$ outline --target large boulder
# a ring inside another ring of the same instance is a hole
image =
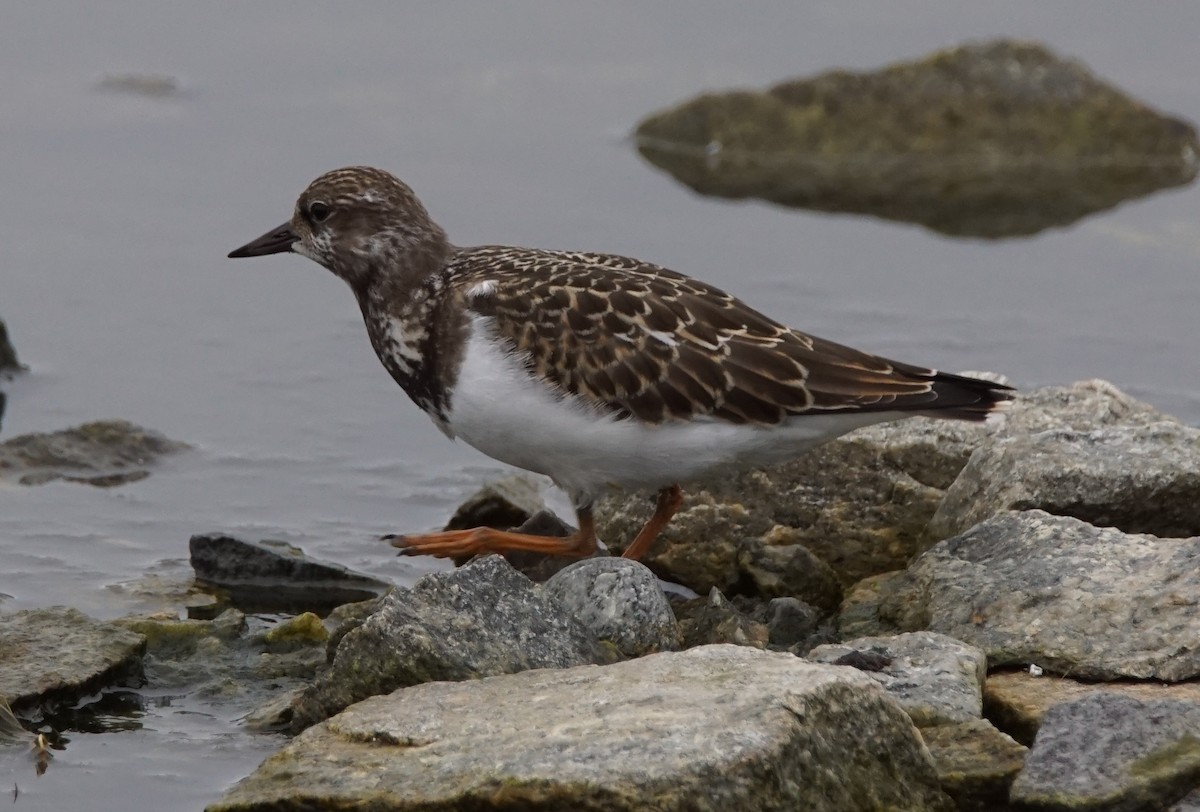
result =
[[[871,679],[851,669],[810,664],[796,657],[733,646],[710,646],[679,653],[663,653],[610,666],[533,671],[466,683],[431,683],[372,698],[301,734],[210,808],[208,812],[251,812],[324,809],[419,810],[433,809],[514,810],[710,810],[758,812],[773,810],[949,810],[954,807],[941,791],[930,756],[908,718]]]

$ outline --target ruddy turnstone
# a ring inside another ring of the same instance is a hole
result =
[[[572,499],[580,529],[564,539],[482,528],[395,537],[392,543],[406,553],[451,556],[518,550],[584,556],[597,549],[591,505],[611,485],[660,488],[655,512],[623,554],[635,559],[643,555],[680,505],[680,483],[732,469],[781,462],[857,427],[914,415],[981,421],[1013,397],[1007,386],[879,358],[781,325],[717,288],[654,264],[622,256],[501,246],[455,247],[406,184],[379,168],[349,167],[323,174],[300,195],[290,221],[228,254],[236,259],[292,251],[316,261],[350,284],[362,312],[373,348],[392,377],[448,437],[457,437],[496,460],[549,476]]]

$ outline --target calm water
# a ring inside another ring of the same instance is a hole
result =
[[[297,192],[323,170],[351,163],[379,164],[408,180],[458,244],[505,242],[630,253],[703,277],[803,329],[896,357],[946,368],[1002,370],[1022,387],[1101,376],[1193,423],[1200,423],[1199,191],[1194,187],[1157,196],[1034,238],[996,243],[947,239],[913,226],[699,198],[642,163],[625,137],[640,116],[709,87],[759,86],[836,67],[869,68],[969,39],[1009,36],[1040,39],[1162,110],[1200,120],[1199,5],[1183,0],[1144,8],[1080,2],[972,4],[760,3],[747,10],[694,0],[654,4],[612,2],[564,10],[552,2],[322,5],[305,7],[280,1],[167,7],[158,2],[7,4],[0,32],[0,134],[7,158],[0,163],[0,311],[31,374],[11,385],[1,438],[107,417],[126,418],[197,446],[141,483],[109,491],[62,483],[29,489],[0,485],[0,589],[6,610],[64,603],[107,618],[145,607],[117,586],[149,571],[185,577],[188,536],[210,530],[288,539],[315,554],[406,583],[438,564],[398,559],[373,539],[380,533],[433,527],[499,465],[444,439],[395,386],[372,356],[354,302],[341,282],[300,257],[233,262],[224,253],[287,218]],[[143,808],[198,808],[252,768],[276,743],[241,733],[232,715],[192,698],[146,713],[141,732],[77,735],[40,780],[25,759],[0,753],[0,789],[19,783],[18,809],[103,809]],[[181,93],[159,99],[95,89],[105,75],[128,73],[178,76]]]

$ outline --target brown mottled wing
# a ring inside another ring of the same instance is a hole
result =
[[[946,416],[980,419],[998,402],[1008,399],[1001,386],[893,362],[795,331],[776,323],[720,290],[660,267],[617,256],[485,247],[465,250],[452,262],[450,279],[470,311],[490,318],[495,330],[527,358],[531,372],[557,390],[580,397],[602,409],[654,423],[708,416],[738,423],[777,424],[789,416],[812,412],[908,410],[945,412]]]

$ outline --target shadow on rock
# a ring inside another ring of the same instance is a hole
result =
[[[706,94],[641,121],[634,136],[639,152],[650,162],[701,194],[732,198],[757,197],[784,205],[825,211],[861,213],[923,225],[948,235],[989,238],[1029,235],[1054,226],[1062,226],[1129,200],[1192,181],[1197,173],[1197,134],[1189,122],[1159,114],[1095,76],[1079,62],[1060,58],[1039,44],[1003,40],[943,50],[914,62],[899,63],[871,73],[837,71],[787,82],[765,91],[738,91]]]

